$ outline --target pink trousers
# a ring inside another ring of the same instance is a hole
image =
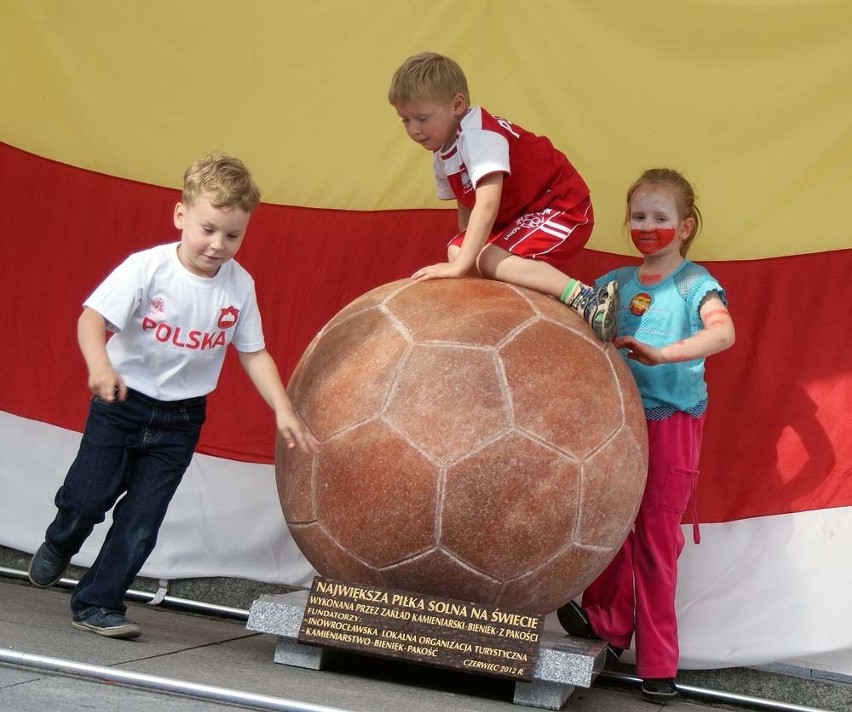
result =
[[[648,421],[649,443],[649,468],[646,487],[634,527],[614,559],[583,594],[582,602],[596,634],[612,645],[628,649],[635,633],[636,674],[643,679],[676,677],[679,655],[675,601],[677,578],[677,559],[684,546],[681,524],[683,515],[696,487],[704,417],[696,418],[680,412],[662,421]]]

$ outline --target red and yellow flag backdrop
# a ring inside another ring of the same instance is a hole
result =
[[[320,0],[311,3],[221,2],[0,0],[0,152],[3,321],[1,412],[80,432],[86,412],[86,378],[74,335],[81,302],[99,281],[131,251],[178,238],[170,219],[185,166],[213,149],[234,153],[251,167],[264,195],[238,259],[256,278],[269,348],[286,379],[308,342],[333,313],[361,293],[442,257],[455,215],[434,197],[429,155],[408,139],[386,97],[390,76],[404,57],[427,48],[454,56],[467,71],[473,102],[552,139],[571,158],[591,187],[599,224],[575,271],[587,279],[636,258],[621,230],[625,189],[644,168],[666,165],[683,171],[696,187],[706,224],[689,257],[705,264],[726,288],[737,329],[736,347],[709,360],[710,401],[698,504],[702,523],[717,523],[852,506],[852,354],[849,349],[852,302],[852,5],[844,0],[763,0],[619,3],[490,0],[350,3]],[[237,462],[272,462],[273,421],[231,357],[214,397],[200,452]]]

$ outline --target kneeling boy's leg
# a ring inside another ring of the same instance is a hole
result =
[[[480,254],[478,262],[479,269],[483,276],[492,279],[518,285],[558,298],[560,297],[568,279],[566,275],[550,264],[542,260],[519,256],[493,244],[487,244]]]
[[[538,213],[538,221],[526,220],[534,216],[524,216],[514,226],[491,238],[479,256],[479,267],[483,276],[529,288],[558,299],[575,311],[589,324],[600,339],[607,342],[615,336],[616,316],[620,307],[616,282],[596,287],[590,286],[570,277],[563,271],[566,255],[573,254],[588,240],[588,233],[572,244],[563,232],[555,231],[555,226],[563,227],[558,220],[565,214],[557,213],[544,221]],[[505,245],[507,235],[516,241]],[[590,229],[589,225],[582,225],[583,230]]]

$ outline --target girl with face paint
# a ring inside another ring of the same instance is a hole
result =
[[[649,437],[649,465],[645,490],[634,527],[613,561],[583,594],[581,606],[572,601],[557,611],[560,622],[571,635],[604,639],[617,655],[634,642],[637,674],[643,678],[642,694],[651,701],[664,703],[677,696],[675,682],[679,655],[675,601],[678,557],[685,543],[680,523],[691,499],[694,543],[699,541],[694,497],[707,396],[704,369],[705,358],[730,347],[736,338],[723,289],[706,269],[686,259],[686,254],[702,223],[692,186],[678,171],[654,168],[645,172],[628,190],[625,223],[633,243],[644,258],[641,266],[616,269],[600,278],[599,282],[618,281],[621,307],[616,316],[617,337],[613,343],[620,348],[636,380],[643,401]]]

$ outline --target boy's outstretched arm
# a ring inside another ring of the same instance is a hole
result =
[[[733,345],[735,338],[735,332],[733,322],[725,305],[715,292],[711,292],[703,301],[700,308],[700,313],[703,329],[691,337],[657,348],[636,340],[632,337],[617,337],[614,341],[616,348],[628,348],[628,357],[646,365],[654,365],[692,360],[709,356],[722,351]]]
[[[297,444],[305,454],[315,454],[318,450],[318,441],[295,412],[282,382],[275,362],[266,349],[254,352],[238,352],[241,365],[258,392],[275,413],[277,431],[281,433],[288,447],[293,449]]]
[[[492,230],[499,208],[502,192],[503,174],[498,172],[487,175],[480,180],[476,188],[476,202],[469,214],[466,226],[462,225],[463,210],[460,206],[459,223],[460,229],[465,229],[465,235],[458,256],[451,262],[440,263],[422,268],[413,274],[413,279],[420,280],[439,278],[457,278],[466,275],[474,265]]]
[[[121,401],[125,400],[127,393],[127,388],[122,378],[114,369],[107,355],[105,335],[107,330],[106,321],[100,313],[88,307],[85,307],[78,321],[78,343],[88,370],[88,387],[93,394],[102,400],[112,402],[117,398]]]

